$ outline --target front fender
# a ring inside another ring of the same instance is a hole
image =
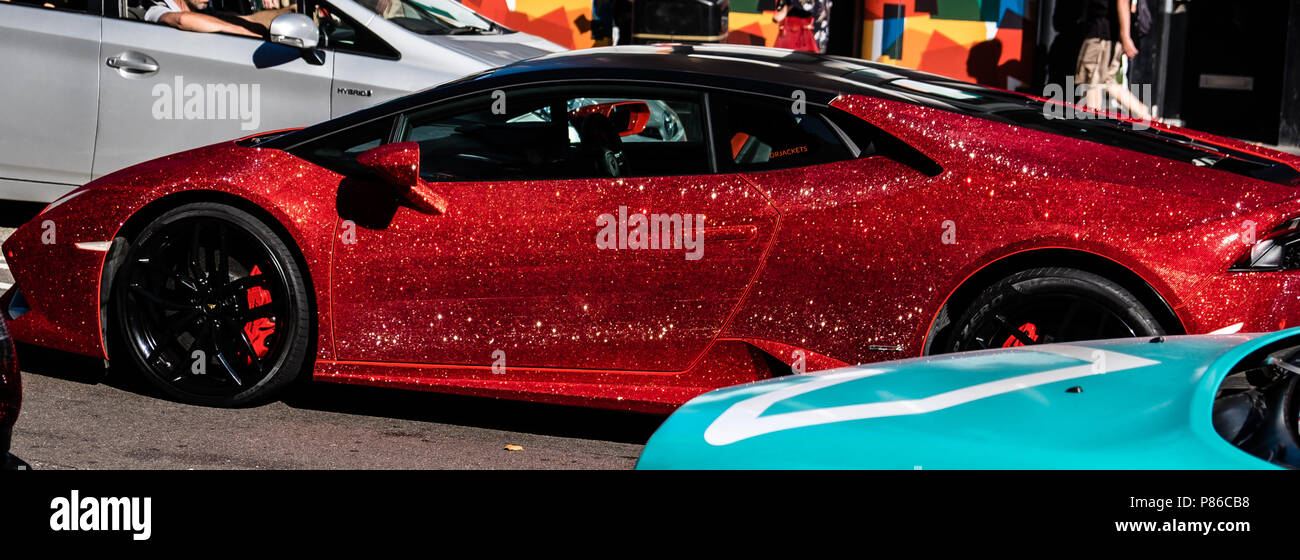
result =
[[[337,220],[336,197],[340,176],[278,150],[247,148],[228,142],[165,157],[110,174],[73,192],[18,229],[2,246],[16,281],[14,290],[21,293],[29,311],[11,321],[15,340],[89,356],[107,358],[105,305],[114,267],[105,267],[111,246],[120,257],[124,240],[162,211],[190,201],[226,201],[261,214],[298,249],[314,285],[328,285],[329,263]],[[323,357],[332,357],[332,341],[328,336],[328,291],[314,293],[320,318],[318,348]]]

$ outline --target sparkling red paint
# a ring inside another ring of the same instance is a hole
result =
[[[300,250],[310,278],[318,318],[315,377],[321,380],[663,412],[708,389],[786,373],[801,354],[808,370],[918,355],[943,304],[964,280],[1000,259],[1038,249],[1068,249],[1109,259],[1136,273],[1170,304],[1186,332],[1201,333],[1242,322],[1244,331],[1272,330],[1300,322],[1300,272],[1229,273],[1226,268],[1248,249],[1237,237],[1248,219],[1262,232],[1299,213],[1298,189],[929,108],[862,97],[845,97],[834,104],[911,143],[943,167],[934,178],[882,156],[798,169],[739,175],[488,183],[430,183],[446,204],[445,214],[417,213],[375,185],[357,183],[279,151],[220,144],[150,162],[102,178],[18,230],[4,245],[14,276],[33,310],[10,325],[17,340],[103,357],[100,292],[106,253],[76,248],[75,243],[111,241],[142,208],[188,197],[234,196],[267,213]],[[596,217],[621,207],[633,212],[707,215],[703,259],[689,260],[675,250],[601,250],[595,245]],[[1196,136],[1298,165],[1300,160],[1200,134]],[[492,373],[493,351],[506,352],[506,373]],[[46,219],[57,225],[56,243],[40,242]],[[955,245],[941,242],[946,219],[955,223]]]

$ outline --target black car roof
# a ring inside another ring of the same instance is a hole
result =
[[[896,80],[953,86],[960,88],[995,91],[988,88],[922,72],[859,59],[756,46],[720,44],[702,45],[664,44],[594,48],[560,52],[529,59],[471,76],[427,91],[431,93],[445,91],[449,86],[490,82],[513,83],[568,79],[632,79],[657,82],[680,83],[740,90],[788,97],[794,88],[820,94],[827,101],[840,94],[848,93],[887,94],[892,88],[881,88]]]
[[[644,45],[585,49],[551,54],[515,63],[496,70],[490,76],[508,76],[534,72],[558,72],[604,76],[612,72],[633,74],[643,76],[674,77],[705,85],[732,84],[737,81],[757,83],[786,91],[796,88],[838,93],[848,89],[857,89],[860,84],[841,77],[866,67],[886,66],[862,61],[789,50],[737,45]]]
[[[1012,94],[913,70],[850,58],[763,47],[736,45],[694,45],[666,44],[585,49],[549,54],[478,73],[316,125],[287,136],[302,138],[312,137],[457,95],[522,84],[582,80],[630,80],[654,83],[671,83],[732,90],[790,98],[795,90],[803,91],[808,102],[826,104],[840,94],[859,93],[909,102],[943,106],[951,110],[962,110],[948,104],[930,88],[901,88],[890,85],[900,81],[915,85],[927,84],[952,91],[977,90],[1019,97]],[[288,145],[297,143],[286,137]]]

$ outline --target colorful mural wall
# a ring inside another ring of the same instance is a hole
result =
[[[732,0],[730,5],[729,24],[730,32],[728,38],[728,43],[769,46],[773,45],[777,37],[780,25],[773,21],[774,5],[774,0]]]
[[[1013,90],[1031,79],[1031,59],[1035,41],[1033,26],[1026,22],[1026,4],[1036,4],[1031,0],[866,0],[861,53],[862,58],[889,63],[955,78]]]
[[[590,28],[592,9],[591,0],[461,0],[464,5],[510,28],[539,36],[570,49],[591,47]]]
[[[1026,21],[1025,13],[1034,13],[1035,0],[855,0],[864,2],[861,52],[852,54],[869,59],[1013,90],[1030,80],[1030,58],[1034,46],[1033,27]],[[592,47],[590,28],[592,9],[590,0],[462,0],[463,4],[511,28],[537,35],[569,48]],[[732,0],[729,18],[730,33],[727,42],[771,46],[776,39],[778,27],[772,20],[774,0]]]

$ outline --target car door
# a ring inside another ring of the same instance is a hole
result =
[[[323,64],[309,63],[299,50],[250,37],[182,31],[163,25],[130,19],[135,12],[128,11],[127,17],[104,17],[100,55],[100,105],[93,171],[95,177],[162,155],[264,131],[309,125],[329,118],[333,57],[327,52]]]
[[[674,372],[685,370],[709,347],[752,279],[775,226],[776,212],[751,185],[737,176],[712,174],[703,96],[698,93],[661,88],[536,88],[473,96],[404,115],[397,137],[420,144],[421,174],[449,204],[445,214],[430,215],[405,206],[377,207],[374,187],[361,182],[340,188],[340,228],[332,280],[336,350],[341,359],[432,364],[487,365],[504,361],[507,366]],[[378,143],[381,130],[371,130],[370,139],[351,148],[352,153]],[[319,146],[320,154],[347,153],[339,146]]]
[[[333,116],[338,116],[494,66],[475,59],[448,47],[443,43],[444,36],[420,36],[385,19],[370,8],[349,0],[311,1],[317,18],[335,56],[332,107]],[[394,0],[390,5],[397,15],[414,8]]]
[[[98,0],[88,1],[51,2],[51,7],[43,7],[44,2],[30,1],[0,2],[0,77],[0,171],[0,198],[49,201],[90,179],[96,125],[100,23]]]
[[[807,340],[806,350],[858,361],[898,358],[934,288],[927,276],[906,273],[910,262],[925,262],[940,268],[953,253],[932,248],[946,247],[944,219],[935,214],[945,201],[918,201],[914,192],[934,174],[936,165],[920,152],[849,113],[814,102],[793,105],[788,98],[731,92],[710,99],[722,169],[741,173],[766,193],[782,211],[780,234],[766,258],[763,273],[752,289],[756,296],[781,292],[791,285],[817,297],[806,305],[792,305],[780,297],[751,297],[736,317],[746,317],[730,326],[724,336],[758,340]],[[928,228],[936,228],[932,243],[923,236]]]

